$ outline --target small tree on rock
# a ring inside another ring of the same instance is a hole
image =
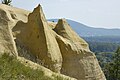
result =
[[[5,4],[10,6],[12,1],[13,0],[2,0],[2,4]]]

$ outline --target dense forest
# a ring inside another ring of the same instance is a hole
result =
[[[119,45],[120,47],[120,36],[96,36],[92,37],[83,37],[89,44],[89,46],[91,50],[91,51],[96,52],[114,52],[118,47]]]
[[[119,45],[120,47],[120,44],[116,43],[111,43],[113,42],[109,43],[111,42],[98,42],[92,41],[94,42],[90,41],[88,42],[89,44],[90,50],[94,52],[114,52],[118,47]]]

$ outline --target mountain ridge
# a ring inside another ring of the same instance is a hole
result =
[[[97,36],[120,36],[119,33],[120,35],[120,29],[116,28],[111,29],[103,28],[97,28],[91,27],[86,25],[73,20],[67,19],[66,18],[67,21],[73,29],[74,30],[81,36],[84,37]],[[48,21],[58,22],[57,21],[59,20],[57,19],[48,19]]]

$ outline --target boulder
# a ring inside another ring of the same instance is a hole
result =
[[[89,47],[87,43],[74,32],[66,21],[65,19],[60,19],[58,22],[58,23],[54,29],[54,30],[57,34],[56,35],[56,39],[59,45],[63,60],[62,65],[61,73],[75,78],[79,80],[106,80],[104,75],[102,71],[94,54],[95,53],[92,53],[89,49]]]
[[[52,35],[52,30],[49,26],[42,10],[42,7],[40,5],[36,8],[35,8],[33,12],[29,14],[28,18],[28,22],[26,23],[25,23],[21,21],[19,21],[13,29],[13,32],[15,32],[19,30],[20,30],[20,32],[16,37],[17,42],[19,42],[19,43],[24,45],[26,49],[30,51],[34,56],[42,62],[44,66],[52,70],[52,71],[59,72],[60,72],[61,67],[62,63],[62,58],[59,47],[55,38],[53,34]]]

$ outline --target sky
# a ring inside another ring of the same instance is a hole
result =
[[[120,0],[12,0],[12,4],[13,6],[21,8],[32,11],[34,8],[35,7],[40,3],[42,6],[42,7],[47,19],[62,18],[70,19],[84,24],[92,27],[101,28],[120,28]]]

